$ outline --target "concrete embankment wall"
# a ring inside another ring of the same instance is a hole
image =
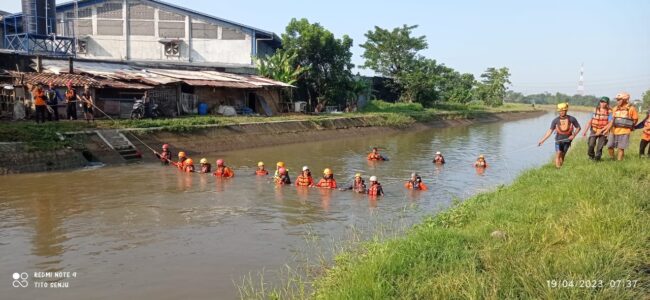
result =
[[[52,151],[38,151],[28,152],[22,143],[0,143],[0,153],[3,157],[0,161],[0,175],[4,175],[31,172],[39,172],[79,168],[86,166],[88,162],[81,152],[70,149],[63,149]]]

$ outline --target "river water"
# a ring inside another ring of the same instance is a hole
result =
[[[0,294],[3,299],[187,299],[231,299],[239,297],[236,285],[244,276],[266,270],[278,270],[312,254],[305,252],[306,239],[317,237],[325,249],[330,242],[345,239],[351,228],[404,227],[449,206],[455,198],[464,198],[512,181],[522,170],[548,162],[553,152],[553,142],[549,141],[539,149],[535,143],[548,127],[554,115],[549,113],[540,117],[516,121],[465,126],[281,146],[206,155],[212,161],[219,156],[236,171],[236,177],[229,180],[217,180],[210,176],[180,173],[173,168],[151,163],[64,172],[19,175],[0,178]],[[293,180],[302,165],[309,165],[316,179],[324,167],[332,167],[339,185],[348,184],[355,172],[378,176],[387,195],[376,201],[348,192],[313,189],[298,190],[294,187],[275,187],[268,179],[252,176],[253,168],[260,159],[272,167],[278,159],[286,162]],[[431,191],[410,193],[403,188],[404,181],[413,170],[419,172]],[[371,163],[364,158],[372,146],[380,146],[391,161]],[[484,154],[490,166],[484,174],[478,174],[471,165],[478,154]],[[28,287],[12,287],[14,272],[27,274]],[[436,151],[442,151],[447,161],[445,167],[437,167],[430,163]],[[42,287],[40,282],[57,283],[60,288]],[[582,124],[585,114],[578,114]],[[36,272],[71,272],[67,273],[40,273]]]

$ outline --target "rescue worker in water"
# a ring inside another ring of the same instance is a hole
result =
[[[287,171],[284,167],[282,167],[278,169],[278,175],[274,180],[276,184],[281,185],[290,185],[291,183],[291,181],[289,175]]]
[[[230,178],[234,176],[234,173],[231,168],[227,167],[225,164],[223,159],[219,159],[215,162],[217,166],[215,171],[213,174],[214,176],[224,178]]]
[[[269,173],[265,168],[264,162],[260,161],[257,165],[258,167],[256,171],[255,170],[255,175],[260,176],[265,176],[269,174]]]
[[[194,161],[190,158],[188,158],[184,160],[183,165],[183,171],[188,173],[195,172],[195,170],[193,162]]]
[[[303,166],[302,171],[302,173],[297,177],[295,185],[297,186],[308,187],[313,187],[314,185],[314,181],[310,171],[308,167],[307,166]]]
[[[416,190],[420,190],[425,191],[423,190],[428,190],[428,188],[422,181],[421,177],[416,173],[412,173],[411,176],[410,180],[405,183],[405,187],[408,189]]]
[[[315,185],[316,187],[325,188],[335,189],[337,188],[337,184],[333,176],[333,172],[330,168],[326,168],[323,172],[323,178]]]
[[[556,105],[559,116],[552,121],[550,127],[545,134],[542,139],[538,142],[538,146],[541,146],[551,135],[554,131],[556,133],[555,142],[555,147],[556,153],[555,164],[558,169],[562,167],[566,153],[569,149],[574,138],[577,136],[581,129],[577,119],[567,114],[569,107],[568,103],[560,103]]]
[[[178,154],[178,161],[175,163],[173,163],[178,169],[182,171],[184,167],[184,161],[187,159],[186,154],[184,151],[180,151]]]
[[[172,154],[170,150],[169,149],[169,145],[167,144],[163,144],[162,147],[162,151],[159,153],[155,151],[153,151],[154,155],[161,161],[161,164],[165,165],[169,165],[170,162],[172,162],[171,157],[172,159]]]
[[[441,152],[437,151],[435,154],[435,156],[432,162],[436,164],[445,164],[445,160]]]
[[[488,167],[488,165],[483,154],[481,154],[477,159],[474,164],[474,167],[477,168],[482,168],[484,169]]]
[[[383,156],[379,154],[378,149],[377,147],[373,147],[372,152],[368,154],[367,159],[370,161],[385,161],[388,159]]]
[[[364,180],[361,175],[361,173],[356,173],[353,180],[352,184],[351,184],[345,188],[344,188],[339,189],[342,191],[346,191],[350,190],[357,193],[367,193],[366,188],[367,188]]]
[[[200,161],[200,168],[201,166],[199,173],[206,174],[210,174],[211,172],[211,165],[206,158],[202,158]]]
[[[370,180],[370,186],[367,190],[367,194],[372,197],[373,196],[383,196],[384,194],[383,189],[381,185],[377,180],[377,176],[371,176],[369,180]]]

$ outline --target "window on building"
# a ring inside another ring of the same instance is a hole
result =
[[[192,38],[211,39],[217,39],[218,37],[218,26],[213,24],[192,22]]]
[[[123,34],[123,21],[121,20],[97,20],[97,34],[99,35],[112,36],[122,36]]]
[[[129,6],[129,13],[130,19],[143,20],[153,20],[154,18],[155,9],[153,7],[149,6],[139,3],[134,3]]]
[[[155,35],[154,26],[154,21],[145,21],[131,20],[129,24],[129,28],[130,32],[131,35],[140,36],[153,36]]]
[[[162,10],[159,10],[159,20],[170,21],[184,21],[186,16],[178,14],[175,13]]]
[[[122,16],[123,15],[122,8],[122,3],[113,2],[109,2],[97,7],[97,18],[104,19],[123,19]]]
[[[159,37],[164,38],[185,38],[185,22],[166,22],[158,21],[158,31]]]
[[[242,32],[238,30],[230,28],[224,28],[226,27],[222,28],[222,39],[225,40],[241,40],[245,39],[245,34]]]

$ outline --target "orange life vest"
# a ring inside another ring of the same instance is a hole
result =
[[[647,141],[650,140],[650,117],[645,121],[643,129],[643,134],[642,139]]]
[[[234,175],[234,173],[229,167],[223,166],[219,167],[218,166],[216,170],[213,174],[214,176],[227,178],[235,176]]]
[[[188,158],[182,158],[184,159],[179,159],[179,160],[176,164],[177,168],[182,171],[184,167],[184,161]]]
[[[316,186],[323,188],[328,188],[335,189],[337,186],[337,184],[333,177],[328,179],[322,178],[317,184]]]
[[[367,159],[370,160],[383,160],[380,154],[378,153],[370,153],[369,155],[368,153]]]
[[[559,118],[559,122],[556,126],[556,130],[557,134],[566,135],[570,135],[574,132],[574,127],[568,116],[564,118]]]
[[[263,170],[257,169],[255,173],[256,175],[261,176],[265,176],[269,174],[268,170],[262,169]]]
[[[380,193],[381,188],[381,184],[377,183],[378,184],[372,184],[370,188],[368,190],[368,195],[373,196],[378,196]]]
[[[366,187],[365,185],[365,181],[364,180],[360,180],[358,183],[355,179],[355,181],[353,181],[353,190],[357,192],[362,191],[364,191]]]
[[[480,168],[487,168],[488,165],[486,161],[484,160],[477,160],[475,163],[475,167]]]
[[[606,127],[609,122],[609,116],[612,110],[608,109],[603,109],[597,108],[591,120],[591,127],[595,130],[600,130]]]
[[[76,101],[76,93],[74,89],[68,89],[65,94],[66,100],[67,104],[68,103]]]
[[[417,190],[418,188],[414,188],[414,183],[412,181],[408,181],[405,185],[406,188],[409,189],[415,189]],[[428,189],[426,185],[422,182],[420,182],[419,185],[419,190],[423,190],[423,191]]]
[[[296,186],[313,186],[313,178],[309,176],[299,175],[296,180]]]
[[[46,101],[45,92],[41,89],[35,89],[34,92],[34,102],[35,106],[44,106],[46,105]]]
[[[623,109],[618,106],[615,107],[613,113],[613,127],[622,128],[633,128],[635,124],[634,120],[630,117],[630,109],[631,109],[630,105],[626,105]]]

